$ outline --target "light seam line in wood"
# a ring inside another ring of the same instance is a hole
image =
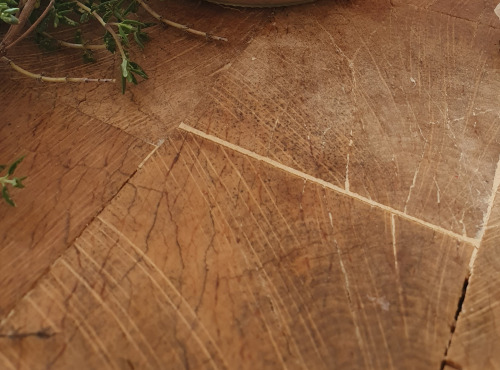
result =
[[[493,205],[495,201],[496,195],[500,187],[500,157],[496,167],[493,183],[492,191],[490,196],[487,210],[483,218],[483,225],[477,236],[478,244],[476,248],[473,252],[469,264],[469,269],[472,273],[474,265],[477,255],[478,249],[483,239],[486,232],[489,227],[489,222],[492,211]]]
[[[245,155],[252,158],[266,163],[272,166],[316,184],[320,185],[336,192],[358,200],[366,204],[373,206],[400,217],[414,222],[441,233],[470,244],[477,249],[481,240],[478,238],[473,238],[458,234],[444,228],[410,215],[377,202],[353,192],[346,190],[324,180],[312,176],[288,166],[282,164],[276,161],[224,140],[194,128],[183,123],[177,127],[182,130],[203,138]]]

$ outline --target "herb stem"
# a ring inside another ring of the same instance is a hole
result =
[[[209,33],[192,29],[191,27],[174,22],[164,18],[159,14],[155,11],[147,4],[142,0],[136,0],[149,14],[159,21],[169,26],[182,30],[192,34],[204,37],[211,40],[224,41],[228,41],[227,38],[209,34]]]
[[[51,35],[43,31],[42,35],[49,38],[53,39],[59,45],[64,47],[76,49],[97,50],[102,50],[107,48],[104,44],[85,44],[71,43],[61,40],[55,38]]]
[[[15,180],[10,180],[8,179],[8,175],[5,176],[1,177],[0,178],[0,185],[5,186],[7,184],[14,185],[16,183]]]
[[[83,10],[91,14],[95,17],[94,18],[98,20],[105,29],[110,33],[114,40],[123,60],[127,60],[127,58],[125,52],[123,48],[120,40],[117,35],[114,31],[109,24],[107,24],[97,12],[92,10],[80,2],[76,0],[76,4]]]
[[[37,79],[44,82],[57,82],[61,83],[76,82],[116,82],[116,79],[105,79],[85,78],[63,77],[47,77],[40,74],[36,74],[28,71],[17,65],[13,61],[6,57],[2,55],[1,59],[8,64],[11,68],[24,75],[31,78]]]

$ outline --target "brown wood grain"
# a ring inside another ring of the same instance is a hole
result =
[[[9,95],[2,94],[6,108],[1,112],[0,137],[0,163],[7,163],[25,154],[25,158],[14,174],[28,177],[25,181],[25,189],[15,189],[10,193],[18,206],[14,208],[8,206],[2,201],[0,207],[0,317],[4,317],[50,265],[73,241],[102,208],[109,202],[154,147],[97,120],[86,116],[72,108],[63,106],[51,107],[41,102],[35,92],[20,90]],[[31,107],[32,110],[19,107]]]
[[[4,368],[34,369],[43,368],[160,368],[166,364],[171,368],[298,368],[351,369],[355,368],[404,369],[438,368],[446,345],[472,248],[449,237],[344,196],[190,134],[176,133],[151,158],[24,299],[0,326],[0,362]]]
[[[500,317],[499,303],[500,299],[500,288],[499,284],[500,274],[500,255],[499,251],[500,231],[499,227],[500,219],[500,193],[497,193],[490,220],[481,246],[474,264],[473,272],[470,279],[470,283],[457,325],[456,331],[453,336],[450,348],[447,355],[448,359],[459,365],[461,369],[482,369],[487,370],[500,368],[500,354],[498,350],[500,346],[500,330],[498,324]]]
[[[394,6],[398,6],[402,3],[407,4],[420,8],[462,19],[470,22],[484,24],[492,27],[499,28],[498,17],[493,13],[494,8],[498,5],[498,1],[494,0],[487,0],[480,2],[473,0],[454,1],[442,0],[391,0],[391,4]]]
[[[498,50],[499,30],[477,22],[472,22],[431,10],[401,4],[392,7],[389,1],[330,2],[324,1],[298,9],[285,9],[277,12],[275,22],[268,26],[219,78],[209,95],[186,122],[192,126],[376,201],[465,236],[476,237],[482,228],[492,189],[492,182],[500,152],[498,115],[500,80]],[[483,2],[475,6],[483,10]]]
[[[187,368],[270,369],[500,369],[498,319],[498,223],[500,219],[499,175],[500,136],[500,86],[499,21],[492,12],[496,1],[396,0],[317,1],[310,5],[280,9],[235,9],[193,0],[165,0],[169,18],[230,38],[230,43],[208,42],[159,25],[150,29],[153,40],[142,53],[131,52],[152,77],[121,95],[118,85],[49,85],[26,79],[0,65],[0,164],[27,154],[16,174],[28,176],[25,190],[11,192],[19,207],[0,206],[0,369],[183,369]],[[119,60],[103,52],[95,65],[82,65],[79,52],[43,53],[26,40],[9,55],[25,67],[44,74],[99,77],[116,76]],[[472,261],[475,267],[464,291]]]

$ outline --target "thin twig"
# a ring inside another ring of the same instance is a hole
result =
[[[50,2],[44,11],[30,27],[19,37],[11,43],[8,45],[6,45],[5,50],[7,50],[18,43],[19,42],[29,35],[39,24],[47,15],[52,8],[55,1],[56,0],[51,0]]]
[[[47,77],[40,74],[36,74],[28,71],[17,65],[13,61],[6,57],[2,55],[1,59],[7,63],[12,68],[18,72],[28,77],[36,79],[40,81],[47,82],[58,82],[62,83],[73,82],[116,82],[116,79],[103,79],[85,78],[63,77]]]
[[[102,50],[107,48],[104,44],[85,44],[71,43],[61,40],[55,38],[51,35],[45,32],[40,33],[46,37],[54,40],[58,45],[69,48],[77,49],[98,50]]]
[[[136,0],[149,14],[159,21],[165,24],[192,34],[204,37],[210,40],[224,41],[228,41],[228,39],[224,37],[213,35],[206,32],[200,31],[193,29],[188,26],[177,23],[164,18],[159,14],[155,11],[147,4],[142,0]]]

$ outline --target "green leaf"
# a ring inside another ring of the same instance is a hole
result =
[[[108,32],[106,32],[104,36],[104,42],[107,50],[111,52],[111,53],[115,53],[116,49],[116,43],[114,39],[110,33]]]
[[[128,77],[127,75],[127,80],[132,83],[136,85],[137,85],[137,81],[134,75],[132,74],[134,73],[129,73]]]
[[[58,45],[57,41],[38,32],[36,32],[35,37],[35,41],[39,46],[41,49],[45,50],[49,50],[49,51],[57,49]]]
[[[89,18],[89,13],[86,12],[82,14],[80,18],[80,23],[84,23],[88,22]]]
[[[124,26],[123,28],[120,24],[118,27],[118,29],[119,33],[122,39],[122,41],[124,45],[128,45],[128,38],[126,32],[125,34]]]
[[[18,10],[19,12],[19,8],[10,8],[3,11],[4,14],[13,14],[17,13]]]
[[[145,33],[140,31],[142,30],[138,29],[133,35],[135,41],[141,49],[144,49],[144,42],[149,41],[149,36]]]
[[[125,16],[130,13],[136,13],[139,7],[139,3],[136,1],[132,1],[126,9],[124,10],[123,15]]]
[[[23,156],[21,157],[11,164],[8,170],[8,174],[9,176],[13,174],[19,163],[21,163],[25,157]]]
[[[0,17],[5,23],[10,24],[18,24],[19,22],[19,21],[15,16],[7,14],[6,15],[2,14]]]
[[[6,186],[4,186],[2,190],[2,196],[5,201],[10,205],[14,207],[15,207],[15,204],[11,198],[9,194],[8,190]]]
[[[138,46],[142,49],[144,49],[145,46],[144,45],[137,32],[134,32],[133,34],[135,42],[136,42]]]
[[[113,14],[117,19],[121,21],[122,19],[123,21],[123,16],[121,15],[117,9],[113,9]]]
[[[94,56],[94,54],[92,50],[86,49],[83,53],[82,55],[84,63],[94,63],[96,60]]]
[[[121,64],[122,77],[127,78],[128,74],[128,60],[124,58]]]
[[[137,63],[133,62],[129,62],[130,68],[130,70],[145,79],[148,79],[148,75],[146,73]]]
[[[78,25],[79,24],[75,21],[71,19],[66,16],[63,16],[62,18],[62,22],[65,23],[65,24],[73,27]]]
[[[108,11],[106,12],[102,15],[102,19],[106,22],[108,22],[112,15],[112,11]]]
[[[16,188],[24,188],[24,184],[21,182],[27,178],[25,175],[24,177],[18,178],[14,178],[14,184],[12,186]]]

